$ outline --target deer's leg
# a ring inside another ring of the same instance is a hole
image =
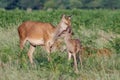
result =
[[[70,62],[72,54],[69,52],[68,53],[68,59]]]
[[[82,66],[82,51],[80,51],[79,54],[79,58],[81,66]]]
[[[48,42],[45,46],[46,49],[48,53],[48,61],[50,61],[50,58],[51,48],[49,43]]]
[[[20,39],[20,49],[23,50],[23,48],[26,42],[26,39]]]
[[[77,64],[76,55],[77,54],[73,54],[74,64],[75,71],[78,72]]]
[[[79,58],[81,66],[82,66],[82,58],[80,54],[79,57]]]
[[[35,46],[31,45],[30,46],[28,53],[28,55],[31,65],[33,62],[33,53],[35,49]]]

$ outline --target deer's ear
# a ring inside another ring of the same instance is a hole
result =
[[[71,20],[72,16],[71,14],[69,17],[68,15],[68,19]]]
[[[61,18],[64,18],[65,16],[65,14],[63,14],[62,13]]]

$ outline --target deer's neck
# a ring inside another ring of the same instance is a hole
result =
[[[58,39],[59,35],[61,28],[60,30],[61,26],[61,22],[57,25],[58,26],[54,28],[52,34],[51,35],[51,39],[49,41],[51,46],[54,44],[57,39]]]
[[[56,41],[58,38],[60,34],[61,30],[61,22],[60,22],[55,29],[53,35],[53,41]]]
[[[65,44],[68,45],[71,43],[71,37],[68,35],[67,34],[64,38]]]

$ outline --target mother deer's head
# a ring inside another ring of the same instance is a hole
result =
[[[71,16],[62,15],[61,21],[60,22],[58,26],[59,26],[58,34],[56,35],[60,36],[66,31],[67,31],[68,28],[71,28]]]

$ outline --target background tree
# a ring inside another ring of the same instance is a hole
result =
[[[80,9],[94,9],[99,8],[114,9],[120,9],[120,0],[0,0],[0,8],[11,9],[19,8],[20,9],[25,9],[29,8],[34,9],[50,9],[48,8],[57,9],[71,9],[75,8]]]
[[[0,0],[0,6],[1,8],[5,8],[9,6],[10,8],[10,4],[12,4],[14,0]]]
[[[103,0],[102,3],[103,7],[106,8],[112,9],[116,9],[120,8],[120,0]]]
[[[42,9],[43,6],[42,1],[44,0],[19,0],[18,5],[19,8],[21,9],[25,9],[29,8],[34,9]]]
[[[71,0],[69,1],[70,5],[69,3],[70,7],[70,9],[75,8],[80,8],[84,5],[82,5],[82,1],[80,0]]]

